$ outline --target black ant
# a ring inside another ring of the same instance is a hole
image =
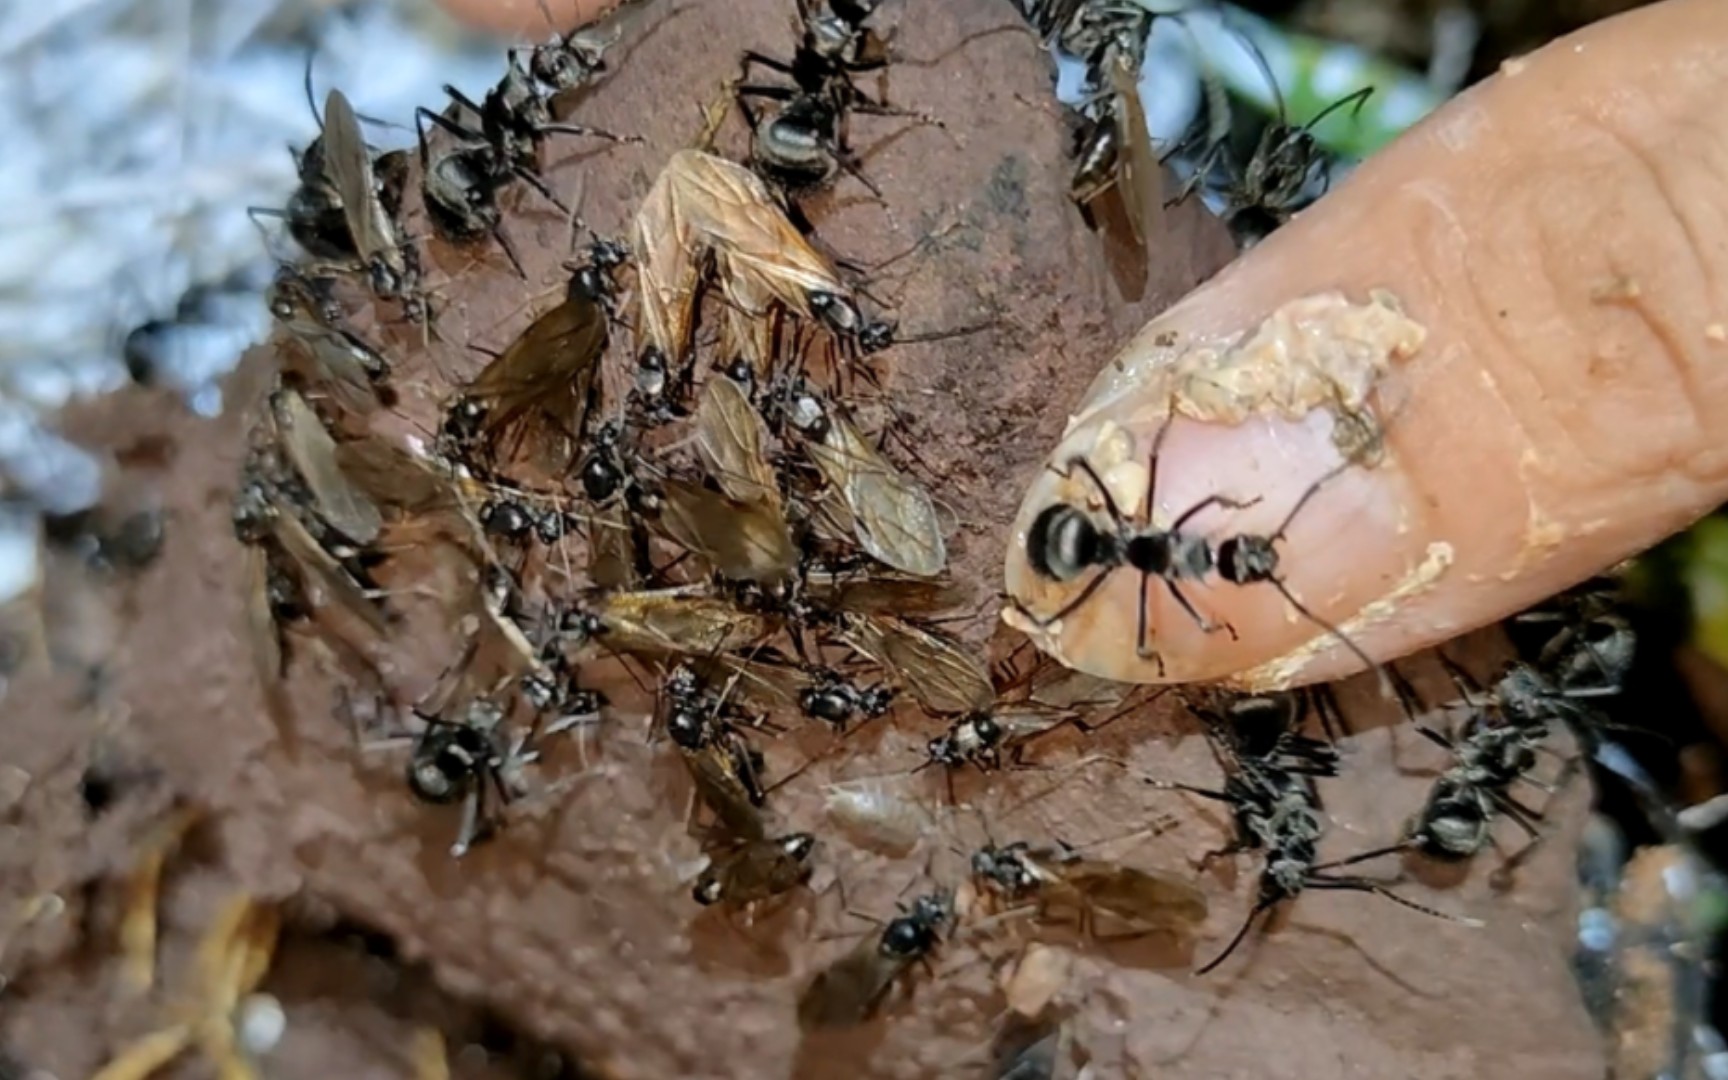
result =
[[[1279,574],[1280,557],[1277,549],[1297,515],[1320,490],[1356,462],[1354,458],[1342,462],[1315,481],[1298,498],[1276,530],[1269,534],[1235,534],[1218,542],[1182,531],[1193,518],[1211,506],[1240,511],[1258,504],[1262,499],[1238,500],[1214,493],[1181,513],[1167,529],[1134,523],[1120,510],[1108,486],[1084,457],[1076,454],[1057,475],[1067,478],[1078,468],[1099,491],[1110,526],[1102,530],[1087,510],[1073,503],[1055,502],[1039,513],[1027,531],[1027,559],[1037,575],[1058,582],[1070,582],[1091,568],[1098,571],[1073,599],[1048,616],[1036,616],[1017,603],[1022,613],[1040,628],[1054,624],[1083,605],[1118,567],[1129,566],[1141,574],[1136,636],[1136,655],[1163,663],[1148,642],[1149,593],[1153,577],[1160,578],[1186,613],[1207,633],[1223,630],[1236,639],[1234,627],[1202,617],[1182,589],[1180,582],[1199,580],[1213,573],[1233,585],[1271,584],[1297,612],[1338,640],[1369,668],[1380,667],[1335,625],[1323,619],[1296,598]],[[1157,435],[1151,452],[1145,503],[1149,517],[1155,505],[1158,452],[1168,424]]]
[[[1372,879],[1323,873],[1368,857],[1362,856],[1330,863],[1318,862],[1318,846],[1324,830],[1314,775],[1335,775],[1335,765],[1298,751],[1299,744],[1288,743],[1269,757],[1239,756],[1230,738],[1214,732],[1213,745],[1234,761],[1222,791],[1166,781],[1146,780],[1158,787],[1184,791],[1230,805],[1237,826],[1237,838],[1214,856],[1256,849],[1266,853],[1254,905],[1238,931],[1218,955],[1195,972],[1204,975],[1219,966],[1243,941],[1259,915],[1308,889],[1341,890],[1372,893],[1419,912],[1466,925],[1480,925],[1476,920],[1450,915],[1402,897]]]
[[[1415,730],[1453,755],[1453,764],[1436,780],[1420,812],[1413,818],[1400,842],[1347,859],[1353,864],[1400,851],[1415,850],[1431,857],[1449,861],[1468,861],[1494,842],[1490,829],[1495,817],[1506,817],[1528,836],[1528,843],[1507,857],[1497,876],[1502,877],[1526,857],[1541,839],[1542,813],[1521,803],[1512,795],[1512,785],[1522,782],[1551,793],[1555,789],[1530,776],[1549,733],[1548,717],[1537,713],[1514,713],[1482,700],[1461,671],[1442,657],[1472,713],[1459,734],[1443,733],[1417,720]],[[1417,714],[1414,690],[1402,676],[1395,676],[1399,696],[1412,716]],[[1514,665],[1513,678],[1523,665]]]
[[[837,171],[845,170],[880,199],[880,191],[861,171],[845,140],[845,118],[850,111],[880,115],[917,116],[870,98],[852,82],[852,75],[886,68],[888,60],[886,40],[863,25],[875,12],[879,0],[798,0],[800,40],[789,62],[750,50],[743,54],[744,75],[756,64],[790,77],[794,86],[744,84],[735,91],[753,132],[752,165],[768,179],[788,189],[814,188],[828,182]],[[761,116],[746,104],[751,97],[784,103],[776,110]]]

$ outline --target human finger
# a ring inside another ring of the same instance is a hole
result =
[[[437,0],[438,4],[453,16],[474,28],[500,34],[544,38],[555,32],[593,21],[616,4],[616,0],[491,0]]]
[[[1711,0],[1671,0],[1596,25],[1506,66],[1365,164],[1339,189],[1145,328],[1097,378],[1047,468],[1031,485],[1008,545],[1009,619],[1071,665],[1106,677],[1147,682],[1223,679],[1251,688],[1306,683],[1362,669],[1358,648],[1377,661],[1395,658],[1501,618],[1635,553],[1728,499],[1728,190],[1728,7]],[[1382,432],[1378,464],[1343,467],[1305,502],[1276,544],[1273,571],[1234,585],[1201,556],[1243,555],[1230,536],[1273,536],[1311,486],[1363,450],[1359,420],[1371,413]],[[1202,551],[1139,531],[1139,547],[1116,543],[1096,485],[1075,462],[1092,464],[1127,517],[1145,522],[1146,460],[1174,408],[1158,450],[1153,519],[1163,530],[1210,495],[1256,504],[1207,506],[1184,523],[1180,540],[1207,539]],[[1042,513],[1063,502],[1081,509],[1095,529],[1033,535],[1035,556],[1063,537],[1082,574],[1028,561],[1028,537]],[[1142,606],[1142,574],[1123,565],[1076,608],[1047,626],[1111,560],[1154,568]],[[1346,407],[1364,389],[1365,409]]]

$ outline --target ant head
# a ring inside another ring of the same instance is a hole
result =
[[[460,725],[439,724],[427,730],[417,744],[407,769],[407,783],[415,797],[427,803],[446,804],[462,800],[472,788],[485,754],[484,738],[480,733]]]
[[[664,495],[657,487],[640,483],[632,483],[625,488],[626,502],[633,511],[647,517],[657,517],[664,508]]]
[[[916,898],[907,917],[919,923],[930,930],[932,934],[953,916],[952,898],[946,891],[924,895]]]
[[[987,844],[973,853],[970,862],[971,872],[976,878],[993,882],[1000,882],[999,875],[1005,872],[1008,866],[1007,862],[998,857],[1002,854],[994,844]]]
[[[722,881],[711,868],[702,873],[694,884],[692,895],[696,902],[704,906],[710,906],[722,900],[725,892]]]
[[[694,697],[701,691],[701,681],[695,670],[690,665],[681,663],[672,669],[667,675],[664,682],[664,691],[670,698],[687,699]]]
[[[860,691],[857,706],[862,715],[869,720],[884,715],[891,706],[896,694],[895,688],[879,686]]]
[[[980,714],[969,721],[973,732],[980,743],[986,748],[995,746],[1002,738],[1004,733],[1000,725],[993,716],[986,714]]]
[[[1254,535],[1237,535],[1224,540],[1217,548],[1217,564],[1219,573],[1225,580],[1238,585],[1272,580],[1280,564],[1274,538]]]
[[[575,607],[562,612],[559,619],[559,630],[563,633],[573,635],[584,640],[598,636],[605,631],[605,625],[598,615]]]
[[[595,266],[613,269],[621,266],[628,262],[632,255],[632,250],[626,242],[617,238],[595,240],[590,247],[589,261]]]
[[[1102,536],[1087,515],[1076,507],[1065,503],[1055,503],[1041,511],[1028,530],[1026,545],[1028,559],[1035,573],[1048,579],[1061,582],[1070,581],[1090,567],[1103,561],[1105,545]]]
[[[546,511],[540,515],[534,526],[537,538],[544,544],[554,544],[564,537],[571,530],[567,515],[552,511]]]
[[[527,534],[533,523],[526,509],[513,500],[493,500],[484,504],[479,513],[479,519],[485,531],[493,535],[511,539],[517,539]]]
[[[867,321],[859,330],[857,336],[859,348],[867,355],[882,351],[894,343],[896,328],[894,323],[880,319]]]
[[[542,712],[551,707],[557,699],[557,688],[549,679],[536,675],[526,675],[520,681],[520,688],[523,697],[535,711]]]
[[[678,704],[673,707],[667,717],[666,726],[669,737],[678,745],[687,750],[700,749],[707,741],[708,725],[705,719],[697,709],[687,704]]]
[[[927,743],[926,752],[928,760],[933,763],[950,767],[956,767],[963,763],[964,759],[952,735],[945,734],[932,739]]]
[[[740,356],[733,359],[723,370],[725,377],[738,384],[748,395],[754,388],[756,376],[754,365],[745,357]]]
[[[609,705],[609,700],[603,692],[591,689],[577,689],[569,692],[566,701],[566,710],[570,715],[585,716],[593,716]]]
[[[486,406],[479,400],[467,397],[461,397],[456,400],[448,411],[444,425],[445,431],[453,435],[470,437],[478,433],[479,426],[484,422],[487,414]]]
[[[776,844],[782,854],[798,863],[806,862],[813,852],[816,841],[814,835],[807,833],[792,833],[780,839]]]

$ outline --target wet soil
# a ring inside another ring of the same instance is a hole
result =
[[[1143,773],[1210,786],[1220,778],[1204,741],[1168,700],[1088,736],[1063,731],[1038,743],[1026,768],[988,775],[908,774],[940,723],[904,710],[844,741],[804,727],[766,746],[770,776],[821,758],[771,799],[777,820],[822,837],[812,889],[754,918],[695,907],[688,886],[701,849],[686,829],[687,783],[665,743],[648,740],[647,701],[622,683],[602,730],[580,750],[559,748],[537,775],[550,794],[524,803],[503,835],[456,861],[447,852],[456,817],[410,799],[398,754],[361,752],[339,707],[342,676],[311,638],[298,639],[288,682],[297,744],[291,751],[263,708],[243,630],[242,554],[227,520],[264,355],[229,388],[236,407],[218,422],[196,421],[140,390],[71,417],[72,433],[115,454],[117,490],[154,492],[167,510],[167,550],[136,576],[91,578],[68,565],[52,581],[57,672],[29,674],[9,687],[0,739],[0,1044],[14,1062],[56,1077],[88,1076],[123,1043],[158,1024],[190,945],[221,895],[238,888],[287,904],[288,930],[265,988],[284,1005],[287,1035],[260,1065],[267,1077],[413,1076],[415,1039],[441,1030],[455,1076],[908,1077],[978,1075],[1006,1006],[998,986],[1029,934],[1016,922],[958,936],[865,1028],[833,1038],[802,1039],[793,1006],[808,979],[874,929],[849,911],[889,918],[898,902],[964,874],[963,851],[985,839],[1064,840],[1131,863],[1195,876],[1213,908],[1199,943],[1082,943],[1057,1000],[1099,1076],[1598,1077],[1603,1057],[1567,968],[1575,897],[1572,854],[1588,791],[1573,781],[1548,809],[1552,830],[1505,891],[1492,888],[1493,856],[1450,876],[1415,864],[1370,867],[1413,901],[1485,921],[1468,929],[1353,891],[1306,895],[1206,979],[1188,974],[1233,935],[1252,900],[1258,858],[1202,859],[1227,840],[1231,823],[1216,803],[1146,787],[1115,767],[1064,769],[1088,754],[1119,755]],[[981,334],[893,350],[889,386],[909,420],[906,461],[956,517],[952,566],[986,600],[962,630],[977,643],[992,636],[1005,530],[1026,482],[1099,365],[1145,318],[1214,272],[1230,252],[1223,231],[1193,207],[1167,215],[1143,302],[1124,304],[1066,192],[1065,136],[1041,56],[1004,2],[951,0],[886,13],[899,19],[890,98],[941,118],[944,128],[862,116],[851,127],[885,207],[849,181],[807,207],[824,244],[865,268],[937,236],[870,286],[909,332],[991,322]],[[623,51],[618,72],[579,106],[581,121],[643,136],[641,147],[558,140],[550,180],[595,231],[616,235],[669,153],[692,142],[746,47],[789,53],[792,5],[771,0],[686,3]],[[406,425],[425,427],[453,385],[511,339],[560,287],[569,234],[562,215],[518,191],[509,223],[534,285],[518,280],[496,250],[429,246],[441,338],[422,353],[418,328],[385,326]],[[1353,686],[1344,777],[1322,786],[1332,825],[1324,857],[1387,843],[1419,805],[1444,756]],[[120,992],[114,933],[120,882],[174,803],[202,806],[206,816],[167,865],[158,989],[139,999]],[[931,807],[962,804],[913,855],[894,860],[851,845],[822,814],[822,785],[832,778],[887,775]],[[395,633],[405,668],[436,634],[409,621]],[[1151,838],[1132,835],[1166,815],[1179,824]],[[733,124],[718,145],[735,154],[743,143]],[[204,1075],[193,1058],[171,1075]]]

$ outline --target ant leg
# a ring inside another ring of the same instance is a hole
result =
[[[622,135],[602,129],[564,122],[557,122],[539,125],[535,130],[542,133],[558,133],[593,137],[621,143],[641,143],[645,141],[640,135]]]
[[[1024,615],[1035,625],[1042,629],[1049,627],[1077,609],[1098,590],[1111,572],[1107,570],[1097,574],[1079,594],[1072,600],[1047,617],[1039,617],[1024,606],[1018,598],[1010,598],[1016,609]]]
[[[799,91],[792,87],[769,85],[747,84],[737,87],[734,91],[734,95],[741,99],[745,97],[756,97],[776,101],[790,101],[799,96]]]
[[[1273,585],[1290,605],[1301,615],[1337,640],[1363,664],[1365,668],[1376,672],[1382,697],[1394,697],[1392,684],[1386,673],[1385,666],[1378,663],[1333,623],[1321,618],[1295,597],[1283,580],[1277,577],[1268,577],[1263,579]]]
[[[491,230],[492,235],[499,246],[504,252],[520,278],[527,282],[528,276],[513,243],[503,227],[502,221],[494,224]]]
[[[563,203],[544,180],[531,170],[518,166],[511,166],[511,171],[514,176],[532,187],[562,213],[568,215],[571,211]]]
[[[1232,856],[1251,849],[1252,843],[1239,837],[1222,847],[1209,850],[1203,853],[1199,861],[1198,868],[1204,870],[1216,859]]]
[[[1220,965],[1244,940],[1252,927],[1256,918],[1271,907],[1275,902],[1259,901],[1251,910],[1238,931],[1226,946],[1223,951],[1202,967],[1196,970],[1195,975],[1205,975]]]
[[[1171,595],[1175,598],[1185,611],[1205,633],[1212,633],[1222,630],[1227,632],[1233,641],[1239,639],[1236,632],[1229,622],[1213,622],[1200,614],[1173,580],[1164,578],[1165,583]]]
[[[485,137],[481,132],[422,106],[416,108],[416,119],[417,129],[422,120],[429,121],[434,125],[461,139],[472,142],[484,141]]]
[[[1235,500],[1221,495],[1211,495],[1196,503],[1177,518],[1167,531],[1171,533],[1179,532],[1186,523],[1203,510],[1213,506],[1217,506],[1233,510],[1247,509],[1262,501],[1259,496],[1246,501]]]
[[[1062,475],[1069,476],[1072,470],[1078,468],[1088,477],[1097,489],[1113,522],[1119,523],[1127,519],[1117,505],[1111,492],[1093,466],[1082,456],[1077,456],[1070,459],[1068,463],[1069,472]]]
[[[1308,697],[1320,722],[1322,731],[1328,743],[1336,744],[1341,736],[1348,736],[1354,734],[1330,686],[1322,685],[1310,689]]]
[[[778,73],[791,76],[795,71],[791,63],[774,58],[753,50],[745,50],[741,55],[740,77],[749,76],[751,65],[760,65]]]
[[[1396,843],[1369,850],[1352,856],[1313,866],[1312,871],[1328,870],[1353,865],[1409,850],[1415,845],[1409,838]]]
[[[1437,650],[1436,655],[1465,702],[1474,706],[1492,705],[1479,682],[1466,670],[1448,657],[1443,651]]]
[[[1294,519],[1310,500],[1322,487],[1354,464],[1353,460],[1346,460],[1333,468],[1309,486],[1294,504],[1277,530],[1270,535],[1269,540],[1275,541],[1283,538]]]
[[[1138,600],[1136,643],[1136,655],[1142,659],[1157,659],[1163,664],[1155,650],[1150,649],[1148,639],[1148,614],[1150,583],[1152,575],[1142,572]]]

